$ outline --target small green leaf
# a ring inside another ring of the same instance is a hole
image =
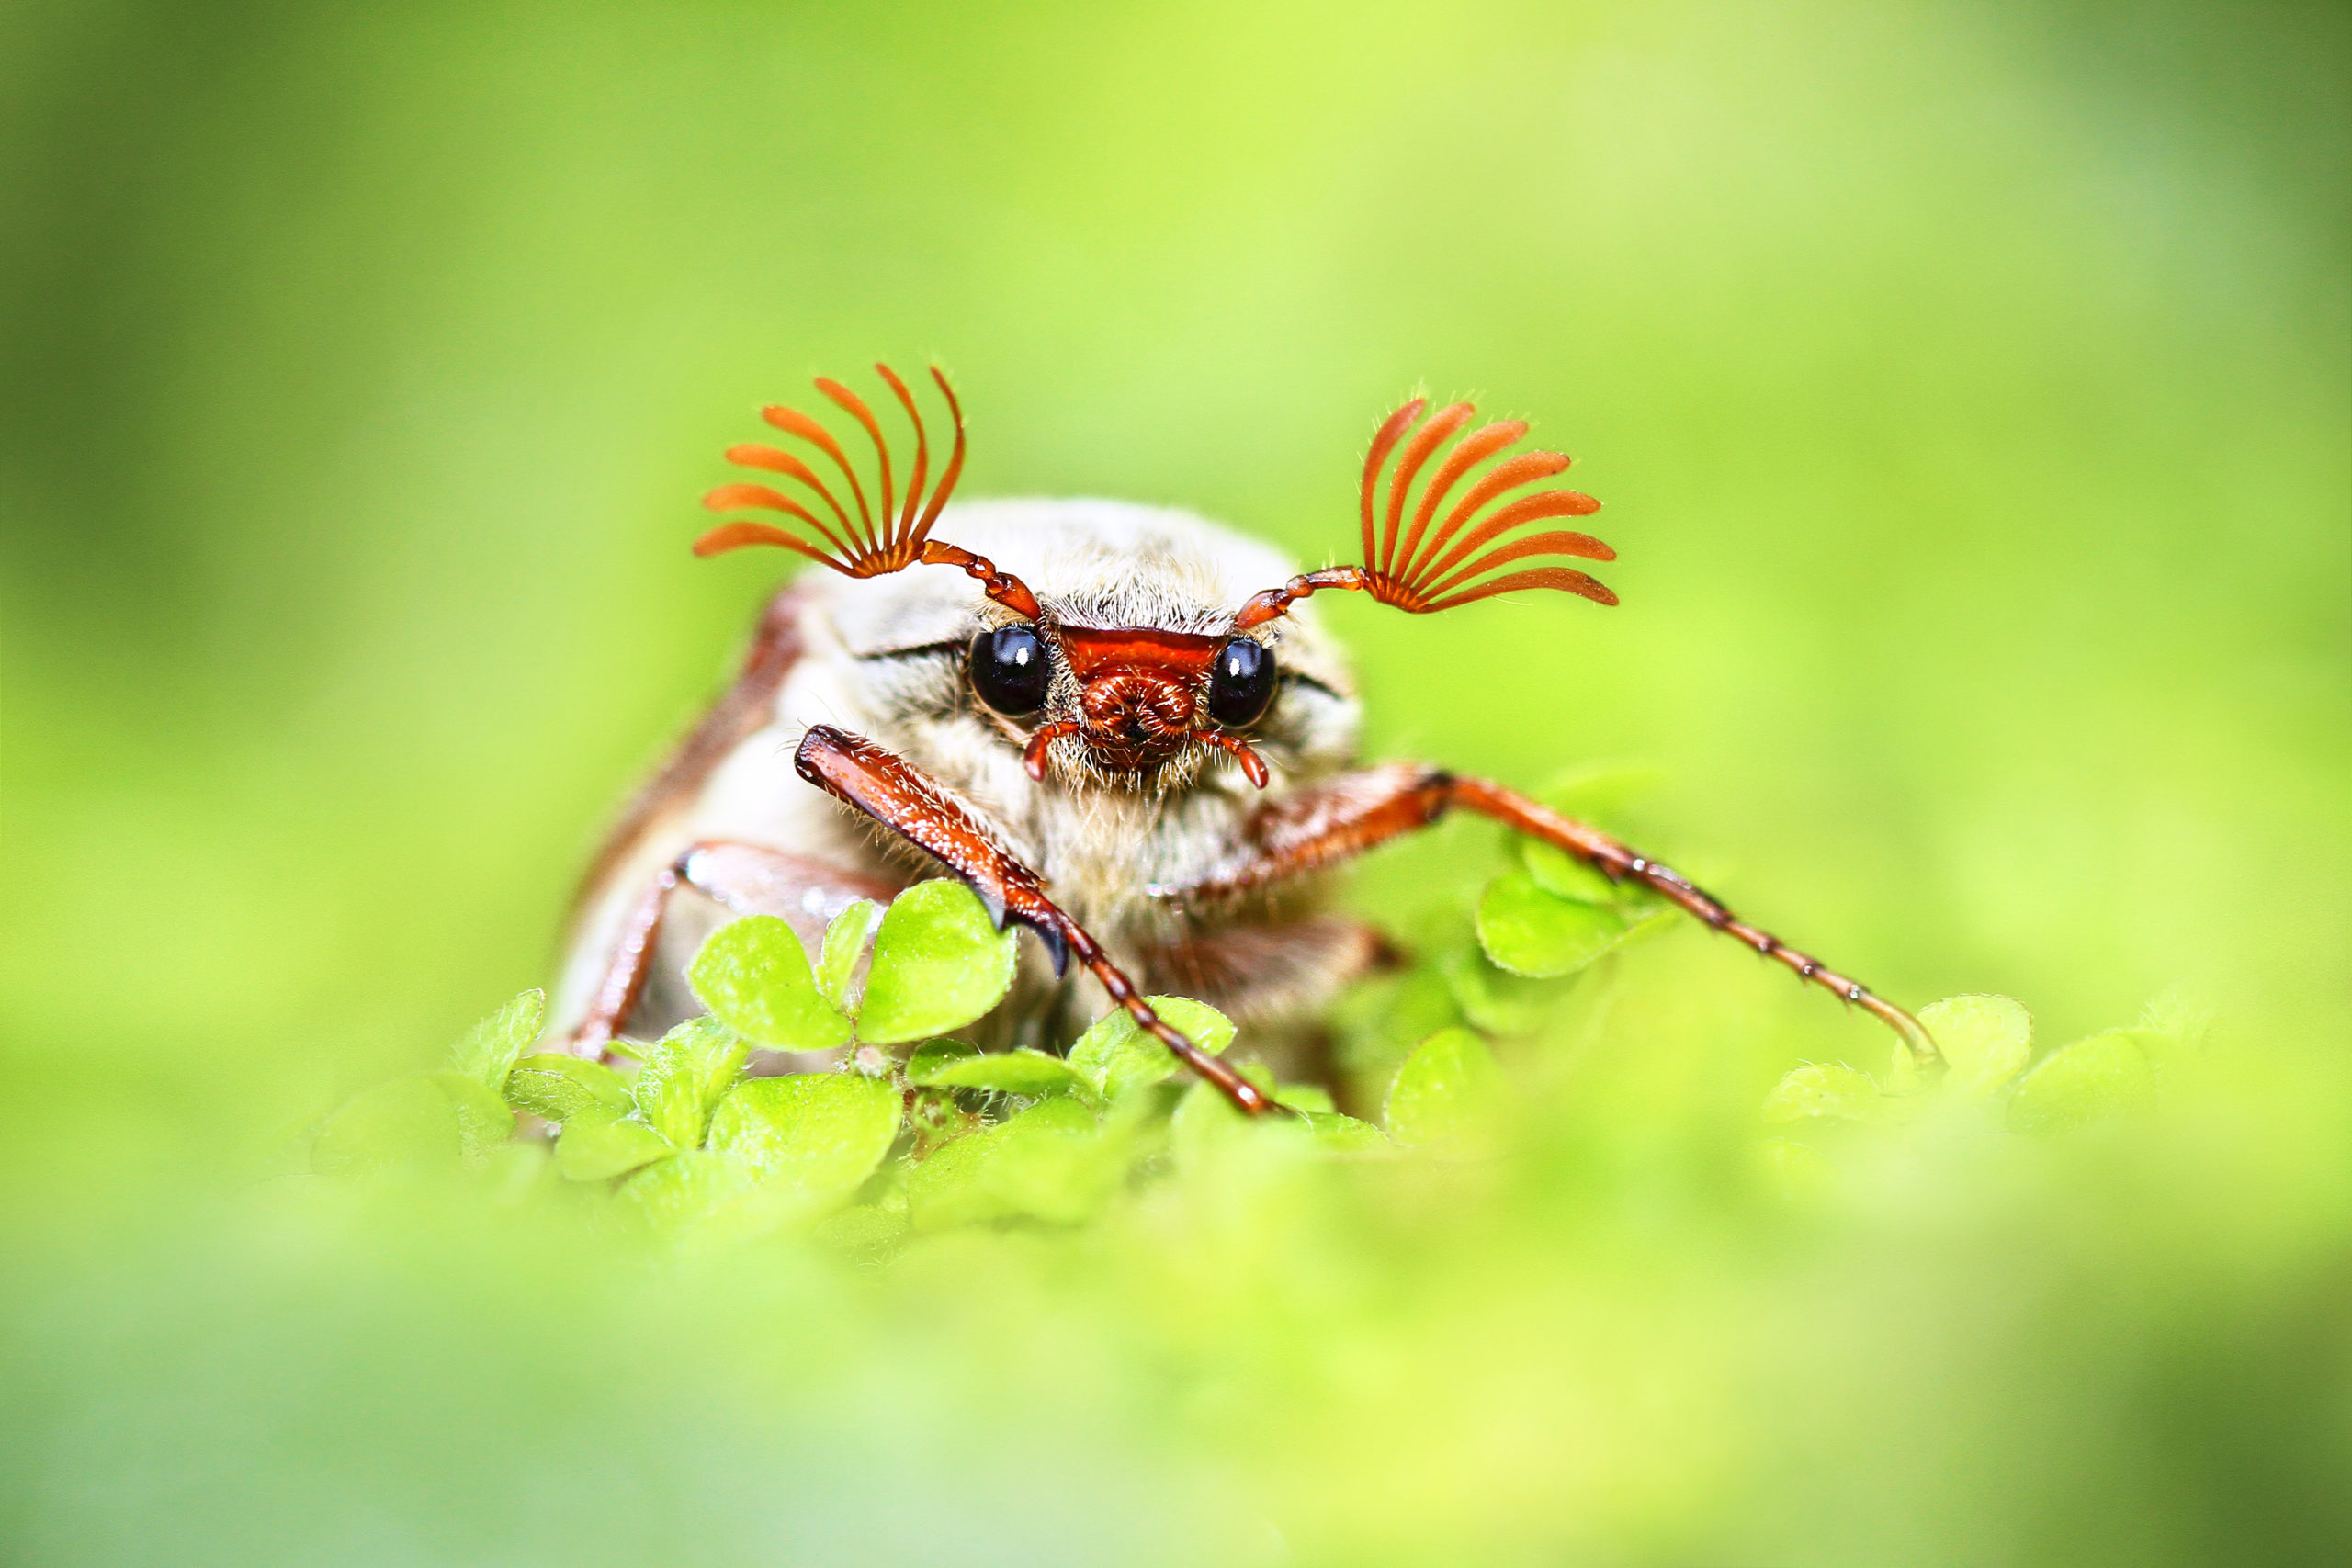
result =
[[[780,918],[762,915],[735,920],[713,932],[704,942],[687,970],[691,986],[711,1012],[754,1043],[770,1048],[795,1051],[827,1051],[848,1043],[850,1021],[818,992],[803,948],[790,925]]]
[[[845,1013],[851,1010],[849,991],[855,968],[883,912],[882,906],[871,900],[856,899],[832,919],[826,931],[815,976],[818,990],[834,1008]]]
[[[1881,1094],[1892,1100],[1904,1100],[1919,1094],[1928,1087],[1928,1079],[1919,1058],[1907,1040],[1898,1040],[1891,1050],[1887,1067],[1878,1080]]]
[[[1329,1153],[1360,1152],[1362,1147],[1345,1124],[1351,1120],[1324,1111],[1294,1115],[1283,1111],[1254,1118],[1242,1112],[1213,1084],[1195,1080],[1178,1101],[1168,1126],[1169,1147],[1179,1168],[1188,1171],[1222,1168],[1250,1145],[1264,1148],[1288,1144],[1299,1148],[1318,1147]],[[1271,1074],[1255,1063],[1241,1067],[1244,1077],[1271,1093],[1275,1089]],[[1392,1146],[1374,1132],[1378,1145]]]
[[[977,1176],[1002,1210],[1053,1224],[1074,1224],[1091,1217],[1118,1188],[1125,1176],[1124,1147],[1100,1137],[1096,1118],[1070,1099],[1047,1099],[995,1128]]]
[[[949,1063],[979,1055],[977,1047],[965,1042],[953,1039],[935,1039],[918,1046],[906,1062],[904,1072],[909,1083],[921,1084],[933,1072]]]
[[[1508,874],[1489,885],[1479,903],[1476,921],[1479,942],[1496,965],[1517,974],[1534,976],[1562,976],[1581,968],[1616,943],[1626,933],[1627,922],[1610,908],[1558,897],[1543,889],[1526,872]]]
[[[705,1015],[684,1021],[648,1050],[631,1088],[639,1117],[681,1150],[699,1147],[711,1112],[731,1088],[749,1054],[750,1043],[715,1017]]]
[[[1386,1080],[1416,1043],[1439,1029],[1465,1021],[1454,987],[1438,963],[1426,954],[1402,976],[1388,979],[1372,976],[1343,991],[1334,1003],[1328,1021],[1340,1035],[1334,1064],[1350,1076]],[[1465,942],[1461,950],[1467,959],[1499,976],[1474,948],[1475,943]]]
[[[1128,1123],[1105,1130],[1084,1107],[1066,1096],[1046,1100],[1001,1124],[946,1145],[908,1172],[905,1188],[909,1218],[915,1231],[926,1232],[1021,1215],[1058,1224],[1080,1223],[1098,1211],[1123,1181],[1131,1148]]]
[[[556,1149],[557,1168],[563,1177],[575,1181],[596,1181],[621,1175],[675,1151],[670,1142],[643,1122],[624,1118],[600,1107],[577,1112],[565,1123]]]
[[[1063,1059],[1024,1047],[1008,1053],[964,1055],[929,1067],[921,1077],[910,1066],[909,1082],[917,1086],[989,1090],[1029,1098],[1091,1092],[1093,1087]]]
[[[1143,1031],[1124,1009],[1115,1009],[1094,1022],[1071,1046],[1067,1062],[1106,1099],[1115,1100],[1136,1087],[1162,1082],[1182,1070],[1182,1064],[1157,1037]],[[1231,1043],[1237,1032],[1231,1021],[1206,1004],[1182,998],[1154,996],[1145,999],[1160,1019],[1210,1055],[1221,1055]]]
[[[1297,1105],[1290,1097],[1301,1092],[1295,1089],[1285,1091],[1285,1101],[1301,1111],[1316,1146],[1335,1155],[1392,1151],[1395,1145],[1380,1129],[1370,1123],[1333,1111]]]
[[[1826,1118],[1865,1122],[1881,1122],[1889,1119],[1889,1110],[1877,1084],[1867,1075],[1841,1065],[1804,1063],[1786,1073],[1763,1101],[1762,1115],[1767,1122],[1786,1123],[1808,1118]]]
[[[924,1233],[995,1219],[1005,1212],[1004,1201],[980,1181],[979,1176],[1006,1122],[944,1144],[907,1173],[904,1189],[911,1229]]]
[[[1475,942],[1465,942],[1431,954],[1427,961],[1444,978],[1454,1004],[1454,1017],[1441,1021],[1409,1038],[1398,1059],[1436,1028],[1463,1023],[1492,1034],[1516,1036],[1532,1032],[1539,1025],[1547,1005],[1556,999],[1556,987],[1497,967]]]
[[[1918,1020],[1930,1032],[1948,1067],[1944,1087],[1949,1094],[1984,1095],[1997,1089],[2023,1068],[2031,1052],[2031,1020],[2025,1007],[2010,998],[1972,993],[1941,999],[1919,1010]]]
[[[311,1149],[311,1168],[320,1174],[361,1175],[404,1165],[455,1165],[462,1153],[458,1112],[440,1083],[431,1077],[412,1075],[373,1087],[340,1109],[320,1128]]]
[[[1274,1098],[1283,1105],[1295,1111],[1336,1114],[1336,1108],[1330,1091],[1320,1085],[1304,1084],[1285,1084],[1277,1086]]]
[[[1470,1152],[1491,1142],[1496,1111],[1507,1101],[1508,1084],[1490,1049],[1476,1035],[1459,1028],[1441,1031],[1420,1044],[1406,1061],[1389,1092],[1384,1118],[1388,1134],[1401,1144]]]
[[[1216,1086],[1198,1079],[1186,1088],[1170,1119],[1169,1134],[1170,1150],[1179,1168],[1188,1171],[1215,1168],[1228,1165],[1235,1146],[1252,1134],[1252,1119],[1239,1111]]]
[[[2019,1133],[2061,1133],[2107,1118],[2145,1111],[2156,1104],[2158,1088],[2149,1046],[2169,1043],[2169,1037],[2141,1030],[2115,1030],[2090,1036],[2056,1051],[2020,1081],[2007,1106],[2007,1124]]]
[[[631,1084],[637,1110],[642,1120],[676,1149],[692,1149],[701,1145],[704,1119],[700,1089],[690,1057],[684,1052],[657,1044],[649,1054]]]
[[[623,1207],[660,1234],[675,1236],[752,1187],[754,1177],[741,1160],[698,1149],[687,1149],[645,1166],[620,1185],[616,1195]]]
[[[432,1075],[449,1100],[458,1129],[460,1161],[467,1169],[480,1169],[512,1140],[515,1118],[503,1099],[472,1073],[450,1070]]]
[[[959,1030],[989,1011],[1010,988],[1017,955],[1014,931],[995,930],[977,896],[960,881],[938,880],[921,883],[899,895],[882,919],[858,1021],[860,1038],[876,1044],[898,1043]]]
[[[1517,840],[1521,863],[1532,880],[1546,893],[1581,902],[1606,906],[1626,902],[1642,890],[1638,884],[1617,884],[1593,865],[1544,840],[1521,836]]]
[[[601,1064],[564,1054],[544,1054],[523,1058],[514,1065],[504,1085],[505,1099],[515,1107],[560,1124],[584,1111],[599,1109],[617,1114],[628,1111],[632,1102],[628,1081]]]
[[[495,1093],[502,1090],[510,1069],[537,1035],[543,1024],[546,998],[543,990],[526,990],[476,1024],[451,1048],[450,1062],[452,1069],[469,1076]]]
[[[763,1181],[786,1184],[820,1197],[847,1197],[872,1173],[897,1136],[902,1113],[899,1094],[888,1081],[845,1073],[793,1075],[747,1081],[722,1101],[710,1124],[710,1148],[741,1158]]]

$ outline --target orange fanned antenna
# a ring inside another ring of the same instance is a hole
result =
[[[1484,471],[1440,519],[1440,509],[1475,468],[1521,440],[1528,427],[1518,420],[1493,423],[1460,434],[1475,410],[1466,401],[1448,405],[1421,422],[1426,401],[1417,398],[1393,412],[1376,431],[1365,457],[1360,491],[1362,564],[1328,567],[1255,594],[1236,612],[1233,627],[1242,631],[1279,618],[1295,604],[1322,590],[1362,592],[1414,614],[1430,614],[1519,589],[1555,589],[1614,606],[1616,594],[1582,570],[1552,565],[1487,575],[1515,561],[1554,555],[1604,561],[1616,558],[1611,547],[1584,533],[1550,529],[1507,538],[1512,530],[1541,520],[1592,514],[1600,503],[1587,494],[1563,488],[1539,489],[1505,502],[1503,496],[1567,469],[1570,457],[1540,450],[1506,457]],[[1453,444],[1415,497],[1414,482],[1449,440]],[[1393,453],[1397,457],[1383,499],[1380,481]]]
[[[816,420],[796,409],[771,405],[761,412],[768,423],[817,449],[839,473],[851,504],[847,507],[815,468],[792,452],[757,444],[737,445],[725,454],[730,463],[784,476],[804,489],[824,508],[824,515],[767,484],[741,482],[720,485],[705,495],[704,504],[716,512],[752,508],[782,514],[814,535],[813,538],[767,522],[737,518],[703,534],[693,548],[703,558],[755,544],[789,549],[854,578],[892,573],[925,559],[928,536],[960,477],[966,456],[966,427],[959,405],[949,381],[935,366],[930,374],[947,402],[955,430],[952,455],[926,499],[924,490],[931,460],[926,429],[910,389],[886,364],[876,368],[913,426],[916,446],[902,501],[898,496],[888,447],[874,412],[861,398],[836,380],[816,378],[817,390],[862,426],[877,454],[876,491],[871,501],[854,468],[834,436]]]
[[[1471,403],[1451,403],[1418,424],[1426,401],[1417,398],[1397,410],[1381,425],[1366,455],[1360,494],[1365,592],[1412,613],[1434,613],[1517,589],[1557,589],[1613,606],[1618,601],[1611,590],[1580,570],[1555,565],[1486,575],[1512,562],[1548,556],[1605,561],[1616,558],[1611,547],[1580,531],[1547,530],[1504,539],[1512,530],[1543,520],[1589,515],[1601,504],[1589,496],[1563,487],[1537,490],[1493,506],[1503,495],[1567,469],[1572,460],[1563,454],[1537,450],[1507,457],[1473,482],[1441,520],[1438,511],[1474,467],[1521,441],[1528,427],[1517,419],[1488,423],[1460,436],[1414,499],[1413,483],[1441,448],[1471,419]],[[1379,479],[1392,452],[1398,454],[1379,506]]]

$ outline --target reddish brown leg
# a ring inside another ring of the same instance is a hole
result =
[[[1091,935],[1047,898],[1036,875],[1004,850],[975,818],[913,767],[881,747],[826,725],[810,728],[795,755],[800,776],[851,805],[941,861],[972,886],[1000,925],[1008,917],[1037,932],[1052,954],[1058,974],[1074,955],[1137,1023],[1247,1113],[1257,1114],[1273,1109],[1273,1101],[1222,1060],[1204,1051],[1160,1018]]]
[[[1829,967],[1735,917],[1725,906],[1670,869],[1638,854],[1616,840],[1497,784],[1454,775],[1419,764],[1402,763],[1344,777],[1324,788],[1261,811],[1251,825],[1246,852],[1228,869],[1197,886],[1148,888],[1155,897],[1211,901],[1295,876],[1434,823],[1453,807],[1464,807],[1563,849],[1619,882],[1629,878],[1647,886],[1702,921],[1871,1013],[1896,1032],[1922,1061],[1937,1055],[1931,1037],[1911,1014]]]
[[[885,884],[763,846],[713,840],[692,846],[654,877],[632,909],[585,1017],[566,1043],[574,1054],[601,1056],[635,1010],[646,988],[670,897],[682,886],[691,886],[738,915],[790,912],[804,917],[826,918],[857,897],[887,901],[894,891]],[[811,907],[812,894],[827,907]]]

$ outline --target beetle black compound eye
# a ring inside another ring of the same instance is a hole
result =
[[[1239,728],[1254,722],[1264,713],[1274,693],[1276,670],[1273,658],[1263,645],[1246,637],[1233,637],[1216,650],[1206,706],[1213,716],[1225,726]]]
[[[1049,671],[1046,646],[1034,629],[1025,626],[1010,626],[977,635],[971,646],[969,660],[970,677],[976,693],[986,705],[1001,715],[1016,717],[1035,713],[1045,705]]]

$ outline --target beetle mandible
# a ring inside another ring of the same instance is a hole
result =
[[[1146,989],[1194,995],[1250,1025],[1298,1019],[1382,959],[1378,934],[1320,907],[1324,869],[1464,808],[1557,846],[1615,880],[1631,879],[1889,1024],[1924,1060],[1934,1043],[1906,1011],[1749,923],[1665,865],[1504,785],[1419,762],[1357,765],[1358,703],[1343,660],[1303,603],[1319,591],[1359,592],[1409,614],[1439,613],[1510,591],[1553,589],[1613,606],[1616,595],[1580,569],[1528,559],[1611,561],[1615,552],[1584,532],[1527,526],[1589,515],[1600,502],[1548,482],[1571,464],[1557,452],[1509,453],[1527,433],[1519,420],[1469,426],[1472,405],[1406,402],[1373,435],[1358,494],[1362,561],[1297,575],[1267,547],[1181,511],[1098,500],[1007,500],[947,505],[966,461],[966,422],[946,376],[930,372],[953,425],[952,448],[938,468],[916,396],[886,365],[876,367],[915,440],[902,485],[873,408],[842,383],[819,378],[816,389],[862,427],[875,451],[872,494],[828,428],[797,409],[768,407],[763,418],[824,464],[767,444],[730,447],[729,461],[792,482],[724,484],[704,498],[712,510],[772,515],[721,523],[695,544],[700,557],[761,544],[820,562],[766,606],[740,674],[636,797],[589,871],[577,910],[553,1020],[572,1051],[598,1055],[622,1034],[654,1034],[699,1009],[681,973],[703,934],[738,914],[781,915],[813,947],[826,921],[859,897],[882,899],[940,864],[971,886],[993,916],[1035,932],[992,1043],[1057,1046],[1100,990],[1246,1112],[1272,1109],[1269,1096],[1155,1015]]]

